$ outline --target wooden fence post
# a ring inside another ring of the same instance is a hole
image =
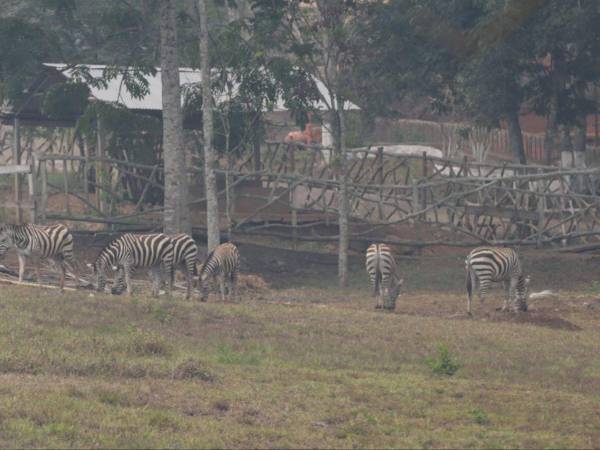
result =
[[[46,222],[47,197],[47,160],[43,159],[39,161],[39,165],[41,185],[40,192],[41,196],[40,201],[40,216],[42,223]]]
[[[383,210],[383,197],[384,197],[382,184],[384,184],[384,156],[383,147],[379,147],[377,150],[377,159],[378,163],[376,167],[377,167],[377,181],[380,186],[378,190],[378,197],[379,195],[378,204],[378,216],[380,221],[382,221],[384,217]]]
[[[101,161],[104,157],[104,145],[105,145],[102,127],[100,115],[97,113],[97,142],[96,155],[98,159],[95,164],[96,174],[96,205],[100,212],[106,212],[106,205],[101,191],[102,191],[101,187],[104,187],[105,177],[105,166]]]
[[[30,172],[28,175],[29,201],[30,203],[30,212],[29,223],[37,223],[37,201],[38,203],[36,188],[36,184],[34,176],[36,165],[33,157],[30,164]]]
[[[292,247],[295,251],[297,249],[298,241],[297,216],[297,211],[294,204],[295,200],[295,182],[291,180],[288,184],[289,194],[289,199],[291,216],[292,234]],[[287,170],[290,174],[295,175],[295,144],[291,143],[288,147]]]
[[[423,183],[427,182],[428,171],[427,162],[427,153],[423,151],[422,160],[422,175]],[[427,197],[428,197],[427,193],[426,188],[422,187],[421,190],[420,199],[422,203],[421,207],[424,211],[427,207]],[[422,215],[422,220],[426,220],[427,213],[424,212]]]
[[[15,116],[13,124],[13,165],[20,165],[21,150],[20,129],[20,119]],[[22,201],[21,184],[21,177],[17,172],[14,176],[14,198],[16,209],[16,223],[20,225],[23,221],[23,217],[21,205]]]
[[[67,166],[67,162],[65,159],[63,166],[63,182],[64,186],[65,202],[65,207],[66,211],[69,216],[71,211],[70,208],[70,198],[68,180]]]

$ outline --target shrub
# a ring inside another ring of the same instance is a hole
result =
[[[451,376],[455,374],[459,367],[459,364],[453,360],[449,353],[448,349],[445,345],[441,344],[438,347],[438,353],[435,358],[431,358],[428,362],[431,369],[434,374],[439,375],[444,375]]]
[[[478,408],[477,408],[469,412],[472,418],[473,418],[474,422],[481,425],[485,425],[490,423],[489,417],[487,415],[484,411]]]

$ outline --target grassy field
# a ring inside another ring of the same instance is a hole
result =
[[[498,313],[501,289],[482,307],[476,306],[474,319],[464,317],[463,271],[458,257],[405,260],[400,262],[408,285],[393,314],[374,311],[362,269],[356,266],[350,290],[341,291],[331,286],[331,269],[309,275],[301,271],[289,274],[287,288],[279,275],[269,288],[246,289],[239,303],[222,303],[213,297],[205,304],[180,298],[154,300],[139,293],[133,298],[79,292],[62,295],[33,288],[2,287],[0,299],[0,447],[461,447],[598,448],[600,441],[600,285],[591,281],[599,263],[594,260],[561,263],[546,257],[530,261],[538,289],[560,285],[555,272],[566,280],[557,297],[533,301],[530,312],[519,316]],[[448,359],[439,356],[447,349]]]

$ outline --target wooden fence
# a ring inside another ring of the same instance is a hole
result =
[[[412,119],[400,119],[396,120],[383,120],[384,126],[380,126],[379,136],[387,142],[395,142],[399,140],[431,145],[444,151],[445,155],[450,157],[465,153],[472,154],[471,146],[468,138],[469,130],[473,130],[473,125],[464,123],[444,123]],[[547,164],[559,158],[560,154],[549,154],[544,147],[544,138],[542,134],[529,133],[523,132],[523,145],[528,162]],[[485,132],[486,145],[490,154],[497,158],[515,159],[510,149],[508,134],[506,129],[492,129]]]
[[[0,166],[0,176],[12,176],[13,180],[13,194],[14,196],[12,201],[7,199],[2,202],[3,208],[15,209],[15,219],[16,223],[22,223],[24,219],[23,212],[25,210],[29,211],[28,217],[28,221],[35,222],[37,217],[37,205],[36,200],[37,196],[36,189],[36,184],[33,177],[34,169],[34,165],[24,164],[12,165]],[[26,176],[28,188],[25,196],[22,188],[22,177]]]
[[[463,246],[483,243],[537,245],[595,240],[600,236],[599,185],[600,169],[562,171],[552,166],[501,165],[431,157],[426,155],[387,155],[383,148],[371,149],[350,150],[347,176],[353,241],[368,241],[376,239],[394,244]],[[222,228],[230,233],[268,235],[299,241],[336,241],[340,180],[337,162],[328,149],[312,146],[266,143],[260,152],[252,152],[218,169]],[[116,160],[45,154],[39,158],[35,178],[38,182],[40,220],[67,220],[98,223],[113,227],[159,228],[162,220],[162,201],[150,202],[149,193],[161,200],[163,172],[160,166],[149,166]],[[402,237],[407,224],[417,231],[429,226],[445,231],[445,237],[436,239]],[[46,162],[51,160],[71,161],[59,175],[50,172]],[[196,195],[189,208],[203,212],[205,199],[203,195]],[[195,228],[202,229],[205,223],[201,214],[194,222]],[[201,168],[190,168],[190,178],[201,175]],[[49,203],[49,197],[57,194],[62,203]],[[83,210],[77,210],[69,203],[76,199]]]

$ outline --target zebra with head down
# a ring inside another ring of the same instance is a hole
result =
[[[373,289],[373,295],[377,300],[375,308],[380,309],[394,310],[399,293],[404,280],[398,277],[396,263],[390,247],[384,244],[373,244],[367,249],[366,256],[366,267]]]
[[[174,251],[172,242],[170,237],[162,233],[141,235],[127,233],[114,240],[102,249],[93,264],[89,264],[96,278],[96,286],[98,291],[103,291],[106,284],[106,274],[109,269],[117,271],[117,277],[118,289],[122,288],[124,283],[129,295],[133,293],[131,276],[136,268],[148,268],[153,282],[152,295],[157,297],[163,279],[167,280],[168,293],[171,293],[173,281],[173,267]]]

